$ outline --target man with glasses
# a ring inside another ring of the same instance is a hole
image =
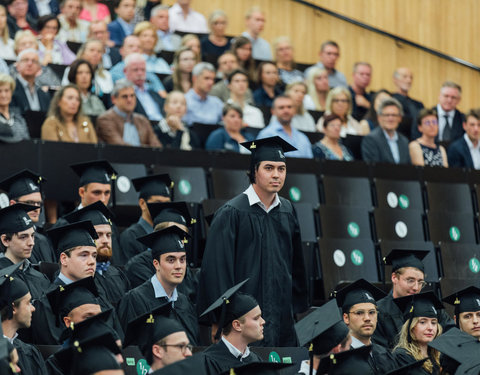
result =
[[[393,249],[384,260],[386,265],[392,265],[392,271],[391,277],[392,283],[392,289],[387,296],[378,301],[377,305],[379,313],[378,318],[377,328],[372,339],[374,343],[379,344],[392,350],[396,343],[398,335],[403,325],[404,321],[403,313],[398,307],[394,301],[394,299],[420,293],[422,289],[426,286],[424,265],[422,260],[428,253],[428,251],[422,250],[407,250]],[[453,320],[448,316],[443,309],[439,314],[439,323],[445,331],[454,326]]]
[[[395,99],[391,98],[383,101],[380,105],[378,111],[378,120],[379,126],[362,139],[361,147],[362,159],[367,162],[379,162],[399,164],[411,164],[408,145],[408,139],[397,131],[399,125],[402,119],[403,111],[401,104]]]

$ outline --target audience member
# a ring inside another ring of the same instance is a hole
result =
[[[480,135],[480,115],[478,110],[471,110],[467,113],[465,122],[463,124],[464,135],[451,143],[447,150],[448,158],[448,165],[452,167],[476,169],[480,169],[480,145],[479,141]]]
[[[255,105],[260,107],[271,108],[274,100],[278,95],[281,95],[283,90],[279,86],[279,81],[278,70],[274,63],[268,62],[262,62],[258,67],[257,78],[257,82],[259,86],[253,93],[253,97]]]
[[[158,53],[163,50],[168,51],[176,51],[180,47],[181,41],[181,37],[170,30],[169,21],[169,6],[161,4],[156,6],[151,10],[150,17],[150,21],[154,26],[156,30],[158,38],[157,44],[155,47],[155,52]]]
[[[15,35],[17,31],[24,30],[29,30],[36,35],[37,33],[36,19],[31,16],[28,12],[29,5],[28,0],[9,0],[7,4],[7,8],[8,12],[7,21],[8,26],[10,35]]]
[[[8,60],[15,60],[16,56],[14,52],[14,43],[10,36],[9,29],[7,23],[7,13],[6,8],[2,5],[0,5],[0,58]]]
[[[294,116],[294,106],[293,101],[289,96],[281,95],[273,100],[272,115],[273,115],[272,120],[268,126],[261,130],[257,137],[259,139],[276,136],[280,137],[292,145],[298,150],[289,152],[289,157],[309,158],[313,157],[311,144],[306,135],[293,127],[291,123]]]
[[[201,62],[202,53],[201,52],[201,44],[200,40],[198,36],[194,34],[187,34],[182,37],[180,47],[187,47],[189,48],[195,53],[196,57],[196,63]]]
[[[294,82],[287,85],[285,92],[286,95],[291,97],[293,101],[295,114],[292,120],[292,126],[299,130],[303,131],[312,132],[316,132],[315,122],[311,115],[305,109],[303,105],[304,100],[307,90],[306,84],[302,81],[298,82]]]
[[[464,114],[457,109],[457,105],[460,103],[461,97],[461,86],[451,81],[447,81],[442,84],[439,97],[439,102],[436,107],[439,125],[439,131],[438,140],[443,141],[453,141],[461,137],[464,133],[462,125],[465,120]]]
[[[228,25],[228,19],[226,13],[222,10],[216,10],[211,13],[208,20],[210,32],[209,35],[202,38],[201,41],[202,61],[216,62],[219,57],[231,48],[231,41],[226,36],[226,29]]]
[[[133,34],[139,38],[140,42],[140,46],[141,52],[146,59],[147,68],[147,72],[157,73],[162,74],[171,74],[171,69],[168,63],[162,58],[155,55],[154,49],[158,39],[154,26],[149,21],[144,21],[137,24],[134,29]]]
[[[204,62],[198,64],[194,67],[192,72],[193,86],[185,95],[187,103],[187,112],[183,119],[183,121],[190,127],[193,123],[210,124],[216,124],[221,120],[223,104],[221,100],[214,96],[209,95],[214,83],[215,75],[215,69],[212,64]]]
[[[92,21],[89,28],[89,38],[101,41],[105,50],[105,51],[102,57],[103,66],[105,69],[109,69],[120,61],[122,60],[119,50],[115,47],[115,43],[110,40],[110,34],[108,30],[107,25],[104,21]]]
[[[274,40],[273,44],[273,48],[275,53],[275,60],[277,67],[279,71],[279,76],[282,81],[287,84],[304,80],[304,74],[300,71],[295,68],[294,53],[294,49],[290,38],[286,36],[281,36]]]
[[[57,36],[60,41],[65,42],[69,41],[78,43],[82,43],[86,42],[88,35],[89,22],[79,18],[82,8],[82,0],[63,0],[60,4],[61,14],[58,16],[61,26]]]
[[[79,18],[88,22],[103,21],[107,24],[111,22],[111,18],[110,11],[106,5],[98,2],[98,0],[82,0],[82,9]]]
[[[188,92],[192,87],[192,72],[196,62],[196,54],[188,47],[181,47],[174,53],[173,66],[173,72],[171,76],[166,77],[163,83],[167,92],[170,92],[174,90],[183,92],[184,93]]]
[[[352,111],[352,117],[358,121],[362,120],[370,107],[371,94],[367,92],[367,88],[371,82],[372,68],[370,64],[366,62],[358,62],[354,64],[353,71],[353,75],[352,84],[349,88],[352,98],[352,102],[353,106]]]
[[[408,147],[408,139],[396,131],[400,123],[403,112],[401,105],[396,99],[391,98],[383,101],[380,105],[378,111],[378,117],[379,127],[375,128],[372,132],[363,138],[361,145],[362,159],[367,162],[384,162],[398,164],[410,164],[410,157]]]
[[[177,0],[169,10],[169,18],[170,30],[173,32],[177,31],[189,33],[208,33],[208,29],[207,24],[205,17],[201,14],[193,10],[190,6],[192,0]]]
[[[38,19],[40,17],[51,14],[57,15],[60,11],[59,6],[59,0],[51,0],[47,2],[40,0],[29,0],[29,7],[28,12],[34,19]]]
[[[337,61],[340,56],[340,48],[338,44],[334,41],[329,40],[322,43],[319,54],[320,60],[318,63],[309,68],[304,72],[307,77],[311,69],[314,67],[322,68],[327,70],[329,79],[329,86],[333,88],[339,86],[348,87],[345,75],[339,71],[335,68]]]
[[[392,98],[390,92],[384,89],[380,89],[372,95],[372,99],[371,102],[372,104],[364,117],[360,122],[360,124],[364,129],[368,129],[372,130],[378,126],[378,109],[382,101],[386,99]]]
[[[245,15],[246,23],[246,31],[242,32],[242,36],[247,37],[251,41],[252,45],[252,54],[253,58],[257,60],[261,60],[272,61],[273,59],[270,45],[267,41],[260,37],[260,35],[264,28],[265,22],[265,15],[259,7],[256,6],[249,9]]]
[[[320,159],[350,161],[354,159],[348,148],[342,144],[340,133],[342,126],[341,118],[335,114],[325,115],[323,120],[324,128],[324,136],[321,140],[314,144],[312,149],[314,157]]]
[[[326,107],[326,101],[329,89],[328,74],[326,70],[322,68],[313,67],[309,72],[306,78],[306,82],[308,90],[306,95],[304,99],[304,103],[305,109],[309,110],[313,110],[321,112],[324,112]]]
[[[346,137],[347,134],[354,135],[364,135],[369,133],[369,129],[367,127],[363,127],[351,116],[352,112],[352,100],[350,92],[346,87],[339,86],[330,90],[327,96],[325,114],[336,114],[342,119],[341,137]],[[318,131],[323,132],[323,118],[320,118],[317,124]]]
[[[124,38],[129,35],[133,34],[134,26],[133,21],[135,14],[135,0],[117,0],[114,7],[117,18],[113,21],[108,24],[108,30],[110,33],[110,39],[114,42],[116,46],[121,46]]]
[[[4,73],[0,73],[0,141],[10,143],[18,142],[25,139],[30,139],[29,132],[25,120],[18,109],[14,107],[9,107],[12,100],[12,95],[15,89],[16,83],[10,76]]]
[[[252,44],[250,40],[245,37],[241,36],[233,39],[231,45],[231,50],[235,55],[241,68],[246,71],[249,77],[250,82],[254,83],[257,79],[256,74],[256,69],[255,62],[252,56]]]
[[[444,147],[436,144],[435,140],[438,134],[438,125],[437,114],[434,109],[422,109],[418,115],[418,129],[422,136],[413,141],[409,145],[410,157],[413,165],[424,166],[439,166],[448,167],[447,155]]]
[[[229,99],[230,95],[228,76],[234,71],[239,69],[238,61],[235,55],[231,51],[227,51],[218,58],[218,68],[217,75],[221,77],[221,80],[215,83],[211,91],[211,95],[215,96],[225,102]],[[247,78],[247,90],[246,95],[244,99],[249,102],[253,102],[252,94],[248,86],[248,75]]]
[[[48,116],[42,126],[41,133],[42,140],[81,143],[97,143],[98,141],[94,127],[88,117],[83,116],[82,111],[82,104],[80,92],[76,85],[70,84],[63,87],[56,92],[51,102],[50,108],[48,112]]]
[[[39,18],[37,22],[37,26],[39,31],[39,53],[43,63],[45,65],[50,63],[64,65],[70,65],[75,59],[75,55],[68,47],[65,42],[60,41],[56,37],[60,29],[60,22],[55,15],[47,15]]]
[[[134,84],[126,79],[121,79],[115,83],[114,89],[112,92],[112,101],[114,106],[97,118],[96,126],[97,132],[100,141],[103,141],[108,144],[139,146],[158,147],[162,146],[154,132],[147,118],[140,114],[134,112],[136,105],[136,97]]]

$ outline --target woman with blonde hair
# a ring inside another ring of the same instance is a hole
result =
[[[209,27],[210,31],[209,35],[202,38],[201,42],[202,60],[205,61],[213,59],[216,61],[219,56],[230,49],[231,42],[226,36],[226,29],[228,25],[228,19],[226,13],[222,10],[215,10],[210,15],[208,19]]]
[[[185,93],[192,87],[192,71],[197,61],[196,55],[194,51],[188,47],[181,47],[174,53],[173,64],[173,70],[172,75],[165,78],[163,82],[166,91],[169,92],[176,90]]]
[[[29,132],[26,123],[19,110],[15,107],[10,107],[12,96],[16,86],[14,79],[8,75],[0,72],[0,141],[10,143],[18,142],[25,139],[30,139]]]
[[[0,5],[0,58],[8,60],[15,60],[16,56],[14,50],[14,41],[10,38],[7,21],[7,13],[6,8],[2,5]]]
[[[293,101],[295,113],[294,117],[292,119],[291,125],[297,129],[303,131],[312,132],[316,132],[315,123],[313,117],[305,109],[303,104],[304,98],[307,92],[307,86],[303,81],[298,81],[289,84],[286,88],[285,95],[289,96]]]
[[[280,36],[273,41],[273,48],[275,55],[275,59],[277,67],[279,71],[279,75],[281,80],[286,84],[288,84],[299,81],[303,81],[304,77],[303,73],[295,68],[294,54],[294,50],[293,45],[290,38],[286,36]]]
[[[202,57],[201,44],[200,40],[198,36],[194,34],[187,34],[182,37],[181,42],[181,46],[179,47],[187,47],[191,49],[196,55],[196,63],[200,62]]]
[[[142,21],[136,25],[134,29],[133,34],[139,38],[140,42],[141,53],[143,54],[146,60],[146,67],[147,71],[160,74],[171,74],[171,69],[168,63],[161,57],[157,57],[154,51],[156,45],[158,41],[158,35],[155,28],[153,24],[147,21]]]
[[[309,110],[313,110],[321,112],[325,112],[326,105],[326,101],[329,90],[328,73],[324,68],[313,67],[309,72],[306,78],[307,89],[307,94],[304,99],[304,105],[305,109]]]

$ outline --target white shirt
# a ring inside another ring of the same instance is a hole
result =
[[[170,31],[173,32],[177,30],[185,32],[200,33],[208,33],[208,29],[207,24],[205,17],[201,14],[189,8],[189,10],[186,19],[182,9],[176,2],[169,10],[169,21]]]
[[[445,116],[447,114],[450,127],[450,129],[452,129],[455,112],[455,110],[454,110],[447,112],[444,111],[440,104],[437,104],[437,114],[439,126],[438,140],[443,141],[443,135],[446,124]]]
[[[273,203],[271,204],[269,208],[266,207],[260,199],[254,189],[252,184],[250,184],[250,185],[243,193],[247,195],[249,201],[249,205],[252,206],[256,204],[258,204],[264,211],[268,213],[274,208],[281,204],[278,194],[278,193],[275,194],[275,198]]]
[[[351,336],[352,340],[351,347],[352,349],[356,349],[366,345],[362,343],[362,342],[352,335]]]
[[[473,163],[474,167],[474,169],[480,169],[480,143],[479,141],[475,147],[466,133],[465,133],[463,137],[468,146]]]
[[[233,356],[241,361],[246,358],[250,355],[250,351],[248,345],[246,348],[245,352],[243,353],[239,350],[233,345],[224,337],[222,335],[221,339],[224,343],[230,352]]]
[[[172,307],[174,302],[178,299],[178,293],[175,287],[171,297],[168,296],[165,290],[156,276],[156,274],[154,274],[150,280],[154,289],[155,297],[156,298],[161,298],[165,297],[170,302],[172,302]]]
[[[243,108],[243,120],[249,127],[258,128],[263,128],[265,127],[264,118],[262,113],[261,110],[256,107],[252,106],[248,104],[245,104]]]
[[[398,134],[399,133],[395,132],[393,137],[390,137],[388,133],[384,130],[383,131],[390,149],[392,153],[393,159],[397,165],[400,161],[399,149],[397,141],[398,141]]]
[[[40,111],[41,108],[37,91],[36,92],[37,88],[34,84],[33,89],[33,93],[32,93],[30,84],[20,75],[18,75],[17,78],[19,80],[23,87],[31,110],[34,111]]]
[[[62,273],[60,272],[58,276],[59,279],[65,283],[65,285],[68,285],[74,282],[68,278]]]

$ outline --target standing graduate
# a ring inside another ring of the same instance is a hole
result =
[[[307,309],[307,282],[298,221],[291,202],[277,195],[284,183],[286,175],[286,163],[285,152],[297,150],[278,136],[241,144],[252,152],[249,176],[251,184],[245,192],[232,199],[218,210],[212,222],[208,236],[201,269],[197,302],[197,311],[201,313],[216,300],[223,291],[250,277],[250,281],[244,290],[257,300],[267,323],[264,332],[263,346],[296,346],[296,337],[294,327],[294,313],[302,312]],[[211,324],[216,322],[206,321]]]

